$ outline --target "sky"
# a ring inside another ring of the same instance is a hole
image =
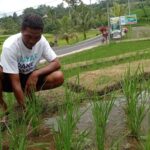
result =
[[[8,15],[13,13],[11,12],[16,12],[16,10],[19,15],[21,13],[23,9],[30,7],[34,7],[35,8],[40,5],[43,4],[52,6],[56,6],[61,3],[62,3],[63,0],[0,0],[0,16],[5,14]],[[90,2],[91,1],[91,3],[94,3],[98,1],[96,0],[81,0],[85,3],[88,4],[90,4]],[[65,2],[64,1],[64,5],[67,6]]]

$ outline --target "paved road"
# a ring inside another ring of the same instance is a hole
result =
[[[86,40],[82,42],[76,44],[72,46],[69,46],[61,48],[53,48],[57,55],[60,56],[68,55],[73,53],[89,49],[95,47],[99,45],[101,45],[101,36],[96,36],[98,37],[95,37],[91,39]]]

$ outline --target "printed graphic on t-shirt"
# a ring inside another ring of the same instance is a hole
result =
[[[22,73],[29,73],[29,72],[34,70],[35,66],[35,62],[33,62],[37,59],[38,55],[39,54],[34,54],[30,56],[20,57],[19,61],[18,59],[18,64],[19,72]]]

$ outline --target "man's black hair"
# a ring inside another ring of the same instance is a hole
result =
[[[35,14],[29,14],[31,15],[27,15],[23,18],[22,27],[21,25],[22,30],[23,30],[28,27],[34,29],[41,29],[43,32],[44,25],[41,17]]]

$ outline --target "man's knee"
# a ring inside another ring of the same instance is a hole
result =
[[[59,86],[63,84],[64,80],[64,76],[62,72],[63,71],[56,71],[54,72],[49,75],[48,75],[46,80],[51,84],[56,85],[54,86]]]
[[[62,85],[64,81],[64,76],[62,72],[63,71],[56,71],[54,76],[54,80],[57,84]]]

